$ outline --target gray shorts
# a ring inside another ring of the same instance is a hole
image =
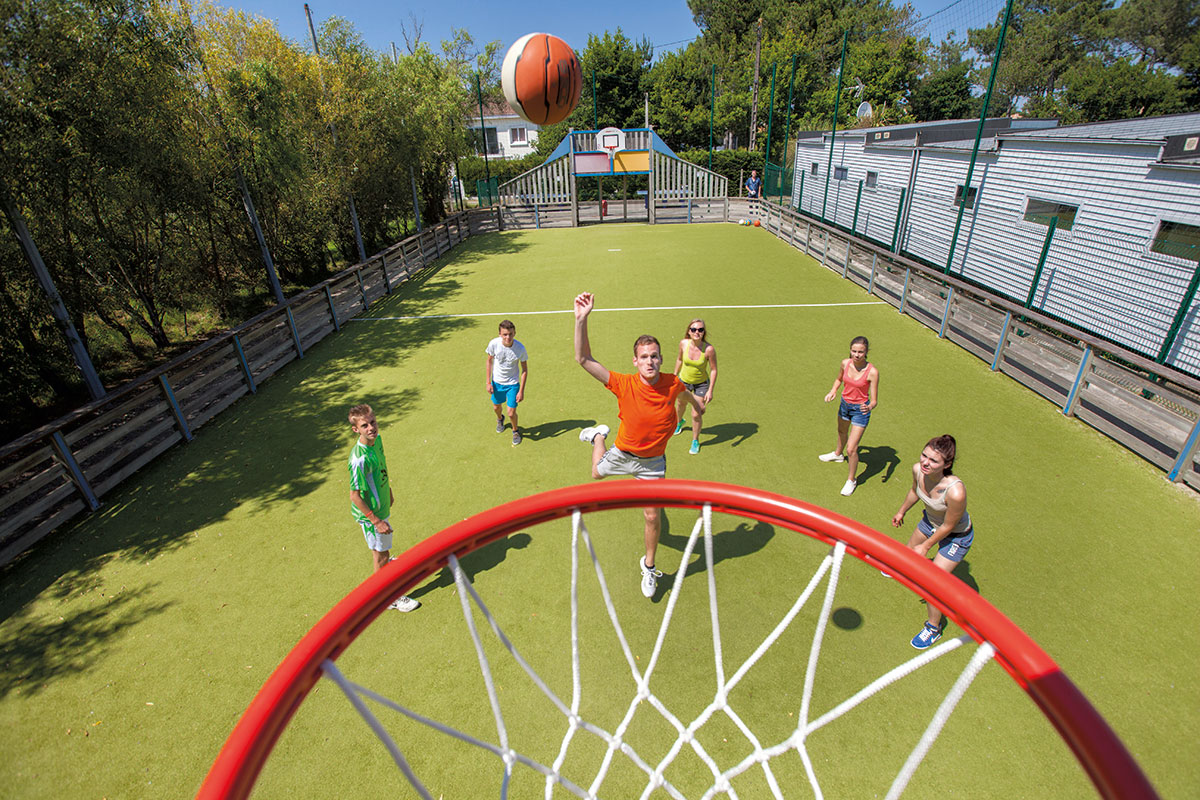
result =
[[[694,384],[684,383],[684,386],[694,395],[698,398],[702,398],[707,394],[710,383],[707,379],[705,382]]]
[[[631,475],[639,479],[660,479],[665,478],[666,466],[665,454],[657,457],[643,458],[621,450],[615,447],[610,447],[595,467],[597,472],[601,477],[621,475]]]

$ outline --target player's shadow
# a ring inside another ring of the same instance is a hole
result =
[[[708,427],[702,428],[702,434],[706,434],[710,437],[702,441],[702,446],[707,447],[731,441],[734,448],[758,432],[758,423],[748,422],[732,423],[722,423]],[[689,422],[685,422],[685,428],[689,426]]]
[[[775,535],[774,527],[764,522],[742,522],[732,529],[713,532],[713,566],[725,560],[750,555],[764,548]],[[663,508],[660,544],[681,552],[685,550],[692,526],[687,527],[688,536],[671,534],[667,510]],[[702,573],[709,568],[705,552],[702,532],[693,549],[691,561],[687,564],[687,577],[691,577]],[[667,588],[673,585],[678,571],[671,573],[664,572],[653,600],[659,602]]]
[[[895,449],[885,445],[865,446],[859,445],[859,451],[860,471],[857,477],[857,482],[860,486],[870,479],[883,472],[881,483],[886,483],[891,479],[896,469],[900,464],[900,459]]]
[[[534,426],[521,426],[521,432],[524,439],[535,441],[554,438],[572,431],[577,432],[587,427],[596,424],[594,420],[568,419],[542,423]]]
[[[475,576],[496,567],[504,561],[510,550],[523,549],[531,543],[531,535],[521,532],[495,541],[460,557],[459,562],[468,580],[473,584]],[[411,598],[420,598],[438,589],[450,587],[455,583],[453,574],[449,567],[444,567],[435,579],[408,593]]]

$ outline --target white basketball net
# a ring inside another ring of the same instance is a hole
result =
[[[940,643],[903,662],[823,714],[810,721],[810,704],[815,674],[845,552],[844,542],[836,544],[775,628],[730,677],[725,674],[714,569],[711,508],[706,504],[690,535],[666,607],[652,653],[643,670],[627,642],[581,512],[573,512],[571,588],[572,695],[569,704],[556,695],[520,654],[474,589],[453,554],[448,559],[459,590],[465,622],[473,640],[494,717],[498,742],[487,742],[429,718],[347,679],[329,659],[323,663],[324,675],[336,682],[391,754],[394,761],[423,799],[435,798],[415,774],[398,745],[369,708],[367,699],[456,739],[491,753],[502,762],[504,773],[499,796],[506,799],[514,767],[521,764],[546,776],[545,797],[550,798],[556,785],[582,798],[599,798],[612,762],[620,754],[646,774],[642,799],[660,788],[679,800],[686,797],[664,777],[667,768],[684,747],[690,747],[711,772],[712,783],[701,797],[705,800],[719,794],[739,798],[731,780],[750,769],[760,768],[775,798],[785,798],[772,770],[771,761],[794,751],[800,758],[816,798],[824,797],[805,744],[809,736],[891,684],[972,640],[965,635]],[[652,679],[682,586],[690,557],[701,532],[703,537],[717,683],[711,703],[691,721],[679,720],[651,691]],[[786,739],[766,746],[729,703],[729,694],[790,625],[827,575],[828,579],[808,658],[798,724]],[[579,546],[581,539],[590,556],[610,622],[619,641],[636,690],[617,729],[607,731],[580,717],[581,687],[579,644]],[[512,749],[490,667],[471,608],[473,602],[501,644],[562,715],[565,731],[557,758],[549,766]],[[996,650],[988,643],[979,646],[949,691],[890,787],[887,798],[899,798],[963,694]],[[643,704],[649,705],[677,731],[677,738],[664,757],[652,764],[623,738],[635,714]],[[745,736],[749,751],[740,763],[722,771],[695,735],[716,714],[724,714]],[[606,742],[608,748],[590,784],[584,788],[561,774],[573,738],[584,731]]]

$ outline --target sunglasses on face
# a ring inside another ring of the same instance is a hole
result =
[[[701,333],[705,332],[705,327],[688,327],[689,332],[701,332]]]

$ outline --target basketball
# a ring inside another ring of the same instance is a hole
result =
[[[756,219],[757,220],[754,220],[753,224],[756,228],[761,226],[760,220]]]
[[[509,48],[502,65],[502,86],[505,97],[516,113],[525,120],[538,125],[554,124],[566,118],[579,102],[582,89],[581,65],[571,47],[558,37],[544,33],[532,33],[521,37]]]

